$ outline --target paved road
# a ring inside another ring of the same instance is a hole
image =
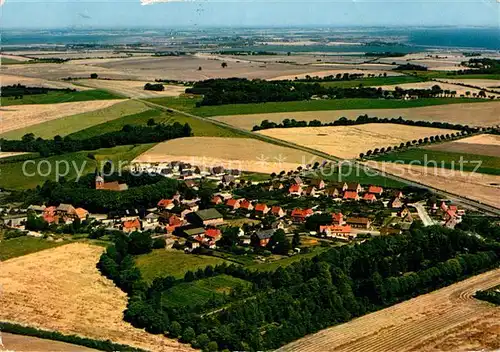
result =
[[[293,143],[255,133],[212,119],[205,118],[179,110],[150,102],[142,99],[134,99],[152,107],[164,110],[169,110],[190,117],[205,121],[209,121],[214,124],[223,128],[228,129],[246,135],[250,138],[255,138],[266,142],[307,152],[318,156],[324,160],[337,162],[346,160],[341,159],[320,151]],[[465,197],[440,190],[421,183],[413,181],[397,176],[380,171],[356,161],[351,161],[352,165],[366,169],[368,172],[377,173],[387,178],[418,188],[428,189],[438,195],[451,200],[456,204],[468,209],[479,210],[488,215],[500,216],[500,208],[494,207]]]
[[[409,204],[408,205],[413,207],[416,208],[416,209],[421,220],[423,221],[425,227],[426,226],[431,226],[436,224],[431,218],[426,210],[424,206],[420,201],[419,203]]]

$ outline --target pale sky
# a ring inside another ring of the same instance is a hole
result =
[[[303,26],[315,25],[338,26],[428,26],[444,25],[461,26],[500,26],[500,0],[385,0],[319,0],[313,1],[279,0],[270,1],[258,0],[227,0],[221,1],[207,0],[172,2],[163,2],[145,6],[141,4],[141,0],[57,0],[44,1],[40,0],[6,0],[2,8],[1,28],[57,28],[75,26],[81,28],[125,27],[232,26]],[[144,2],[150,2],[155,0],[142,0]]]

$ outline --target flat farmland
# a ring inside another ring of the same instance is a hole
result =
[[[150,109],[146,105],[140,102],[129,100],[107,100],[103,101],[95,101],[57,104],[27,105],[6,107],[1,109],[3,120],[2,127],[0,133],[3,138],[12,139],[20,138],[27,133],[33,133],[37,136],[44,138],[51,138],[56,135],[63,136],[102,123],[125,116],[145,111]]]
[[[477,300],[472,297],[477,290],[486,289],[500,284],[500,268],[470,278],[452,285],[370,314],[305,337],[279,349],[280,352],[314,352],[318,351],[353,352],[363,351],[378,352],[429,351],[450,351],[495,350],[500,348],[500,309],[491,304]]]
[[[0,85],[5,86],[19,84],[34,87],[41,87],[57,89],[64,89],[68,88],[70,89],[74,89],[78,91],[88,90],[89,88],[76,85],[68,82],[54,81],[38,78],[11,75],[2,73],[0,76]]]
[[[66,334],[75,334],[91,338],[111,341],[156,351],[189,351],[193,349],[160,335],[151,335],[123,321],[123,312],[126,308],[127,296],[109,280],[105,278],[98,272],[96,265],[104,248],[80,243],[75,243],[4,261],[0,273],[0,280],[3,290],[0,300],[0,317],[2,321],[13,322],[47,330],[56,331]]]
[[[229,169],[234,168],[239,170],[266,173],[279,172],[283,170],[293,170],[302,165],[313,163],[317,161],[321,162],[317,156],[297,150],[266,143],[260,140],[243,138],[197,137],[189,137],[167,141],[159,144],[136,158],[133,162],[146,163],[177,161],[182,161],[201,166],[223,166]]]
[[[460,97],[460,95],[466,95],[466,92],[470,92],[471,95],[475,93],[478,94],[480,91],[480,89],[467,87],[449,83],[445,83],[433,81],[426,82],[417,82],[398,84],[389,85],[385,85],[377,86],[385,90],[394,91],[396,87],[399,87],[406,90],[411,89],[430,89],[437,84],[441,89],[445,90],[456,91],[457,93],[457,97]],[[500,94],[498,94],[487,92],[487,97],[492,95],[496,97],[500,96]],[[471,82],[467,84],[472,84]]]
[[[349,159],[358,157],[360,153],[365,153],[371,149],[393,146],[405,143],[410,140],[450,133],[458,131],[433,128],[401,125],[395,124],[384,124],[376,123],[370,124],[347,126],[303,127],[293,128],[279,128],[262,130],[257,133],[300,145],[305,146],[342,158]]]
[[[461,79],[448,79],[444,78],[439,80],[448,82],[452,84],[465,84],[479,87],[484,88],[500,88],[500,80],[488,79],[465,79],[467,78]]]
[[[155,82],[124,80],[111,80],[89,79],[84,80],[78,80],[77,82],[83,86],[112,91],[124,96],[136,98],[151,98],[168,96],[169,97],[175,97],[184,93],[187,87],[176,85],[165,85],[165,91],[156,91],[144,90],[144,85],[147,83],[153,83]]]
[[[426,149],[446,152],[476,154],[490,156],[500,158],[500,136],[498,135],[483,134],[454,141],[432,145],[425,147]]]
[[[26,352],[42,352],[46,351],[55,352],[86,352],[99,351],[85,347],[71,344],[28,336],[11,334],[3,332],[1,333],[2,341],[7,351]]]
[[[2,113],[2,123],[0,129],[2,135],[7,132],[21,129],[27,133],[31,132],[31,126],[38,125],[51,120],[57,120],[63,117],[104,109],[123,101],[124,100],[113,100],[88,101],[54,104],[46,104],[24,105],[2,107],[0,110]],[[57,132],[51,135],[57,135]]]
[[[500,176],[452,170],[438,167],[428,167],[416,165],[408,165],[396,164],[388,162],[373,162],[366,162],[369,166],[387,173],[402,177],[409,180],[454,194],[490,205],[494,207],[500,208]]]
[[[401,116],[406,119],[414,120],[435,121],[465,124],[472,126],[491,126],[498,125],[500,113],[500,102],[482,102],[478,100],[473,103],[461,103],[459,98],[449,98],[455,100],[457,104],[429,106],[413,106],[403,107],[406,101],[399,101],[393,102],[401,104],[396,108],[387,108],[387,106],[367,106],[363,108],[362,102],[354,103],[352,107],[344,107],[340,106],[336,109],[329,109],[328,105],[329,101],[317,101],[319,109],[310,109],[306,111],[295,109],[288,103],[281,103],[282,111],[276,109],[265,111],[265,103],[253,110],[249,109],[243,113],[236,113],[217,116],[215,119],[225,123],[249,130],[255,125],[259,125],[263,119],[279,123],[286,118],[309,121],[317,119],[325,123],[334,121],[342,117],[353,119],[365,114],[378,117],[397,118]],[[313,107],[315,102],[306,102],[309,104],[303,104],[306,110],[308,106]],[[382,104],[387,101],[377,101]]]
[[[366,69],[359,69],[360,65],[330,64],[324,63],[313,66],[311,72],[307,72],[300,74],[290,75],[282,75],[271,78],[271,80],[293,80],[297,78],[301,79],[306,78],[306,76],[316,77],[316,76],[321,78],[327,76],[346,73],[353,74],[368,74],[383,75],[384,73],[388,76],[398,76],[402,75],[401,73],[389,70],[393,67],[388,66],[388,70],[381,70],[380,67],[384,65],[379,65],[374,68],[372,67],[366,67]],[[324,66],[322,70],[318,70],[322,67],[317,66],[319,65]],[[331,69],[327,69],[327,65],[331,67]]]

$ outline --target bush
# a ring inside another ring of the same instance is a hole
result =
[[[164,91],[164,89],[165,89],[163,84],[159,83],[156,84],[146,83],[144,87],[144,90],[159,91]]]
[[[164,249],[166,246],[166,240],[163,238],[158,238],[153,241],[153,249]]]
[[[90,73],[90,78],[93,79],[97,79],[98,78],[98,74],[96,73],[92,73],[91,75]]]

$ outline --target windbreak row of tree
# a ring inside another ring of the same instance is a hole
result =
[[[54,155],[85,150],[93,150],[124,145],[156,143],[172,139],[191,136],[192,132],[189,124],[181,124],[177,122],[171,125],[159,124],[152,126],[138,126],[126,125],[119,131],[108,132],[101,135],[85,139],[73,139],[69,136],[63,137],[59,136],[55,136],[53,140],[48,140],[40,138],[36,138],[32,133],[24,135],[21,140],[10,140],[0,139],[0,146],[2,151],[17,152],[38,152],[42,156]]]
[[[196,82],[192,88],[186,89],[186,93],[198,94],[203,95],[202,101],[197,103],[198,106],[213,105],[257,103],[272,102],[299,101],[308,100],[315,96],[326,96],[337,99],[344,98],[379,98],[383,97],[383,93],[382,89],[366,87],[354,88],[326,87],[317,83],[310,83],[306,84],[289,81],[280,81],[252,80],[236,78],[228,79],[213,79]]]
[[[365,53],[365,56],[368,57],[402,57],[407,55],[406,53],[398,52],[393,52],[388,51],[384,52],[369,52]]]
[[[163,333],[204,350],[273,350],[289,342],[314,332],[450,284],[466,277],[495,267],[499,263],[500,244],[487,241],[459,230],[451,230],[439,226],[424,228],[414,226],[408,234],[386,237],[378,237],[357,245],[332,248],[313,258],[309,258],[278,269],[274,272],[254,271],[235,265],[220,265],[190,274],[184,281],[197,280],[212,275],[226,274],[248,281],[253,285],[243,292],[234,293],[220,306],[213,301],[201,306],[185,306],[174,308],[162,304],[162,296],[166,290],[181,282],[172,278],[156,279],[149,288],[142,279],[126,240],[118,240],[102,255],[99,265],[101,271],[129,294],[130,298],[124,318],[134,325],[153,333]]]
[[[20,84],[16,84],[14,85],[10,85],[1,87],[2,97],[22,97],[25,95],[31,95],[46,94],[50,92],[74,92],[77,90],[68,88],[64,89],[58,89],[42,87],[31,87]]]
[[[0,331],[20,335],[36,337],[49,340],[59,341],[76,345],[83,346],[93,349],[112,352],[113,351],[136,352],[145,352],[145,350],[135,348],[125,345],[113,343],[109,340],[96,340],[84,337],[73,335],[65,335],[59,332],[42,330],[17,324],[4,322],[0,322]]]
[[[429,127],[445,129],[461,130],[462,131],[474,132],[478,129],[466,125],[458,124],[454,124],[446,122],[434,121],[435,122],[425,121],[406,120],[402,117],[396,118],[388,118],[370,117],[366,115],[361,115],[355,120],[349,119],[345,117],[342,117],[335,121],[331,122],[323,122],[319,120],[312,120],[308,122],[303,120],[285,119],[280,123],[276,123],[268,120],[263,120],[260,125],[255,125],[251,130],[256,131],[267,129],[276,128],[312,127],[333,126],[346,126],[373,123],[385,123],[406,125],[410,126]]]
[[[347,72],[345,73],[338,73],[335,75],[330,75],[322,77],[306,75],[304,78],[295,79],[295,82],[327,82],[344,81],[348,81],[365,78],[365,73],[351,73]],[[366,77],[371,77],[373,74],[367,74]],[[387,76],[387,73],[383,73],[382,76],[385,77]]]

